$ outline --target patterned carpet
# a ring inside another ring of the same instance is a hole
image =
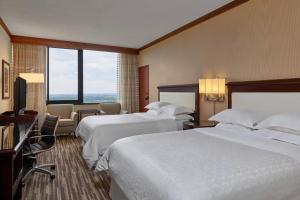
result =
[[[54,161],[57,166],[56,173],[56,177],[52,182],[49,177],[50,176],[38,173],[33,174],[27,179],[23,188],[23,200],[97,200],[108,200],[110,199],[108,194],[110,182],[109,176],[106,174],[100,175],[88,169],[81,155],[81,143],[80,139],[67,136],[57,137],[56,146],[52,151],[41,154],[38,160],[39,163],[50,163]]]

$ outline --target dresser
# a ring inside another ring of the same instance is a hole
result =
[[[27,138],[36,124],[37,120],[37,112],[33,111],[26,111],[24,115],[20,115],[16,116],[11,112],[5,112],[0,115],[0,178],[0,198],[7,200],[13,200],[22,199],[22,186],[23,164],[23,157],[22,155],[24,143],[25,143]]]

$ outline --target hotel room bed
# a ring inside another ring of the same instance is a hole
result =
[[[215,128],[206,128],[175,132],[131,137],[122,139],[114,143],[97,163],[96,170],[100,171],[109,169],[113,178],[114,191],[119,191],[111,196],[115,200],[114,195],[124,193],[122,199],[161,200],[180,200],[184,199],[197,200],[263,200],[268,199],[277,200],[293,200],[300,199],[300,147],[295,145],[274,140],[251,133],[248,129],[231,125],[222,125]]]
[[[83,150],[82,154],[89,167],[93,167],[98,159],[99,159],[104,152],[112,143],[118,139],[131,136],[142,134],[156,133],[170,131],[182,130],[182,121],[178,121],[169,117],[165,115],[154,115],[146,113],[131,113],[133,114],[114,115],[90,116],[83,119],[79,124],[76,130],[76,135],[81,137],[84,141]]]
[[[147,112],[145,113],[137,113],[118,115],[110,115],[90,116],[82,119],[77,128],[75,134],[83,139],[84,142],[82,155],[86,162],[90,168],[94,167],[96,163],[108,147],[116,140],[122,138],[142,134],[147,134],[171,131],[182,130],[183,125],[182,123],[190,119],[177,118],[172,115],[162,114],[152,114]],[[199,119],[199,89],[197,84],[191,84],[187,85],[182,85],[162,86],[158,87],[160,101],[182,106],[194,111],[193,117],[197,120]]]
[[[111,145],[96,165],[96,171],[109,170],[112,180],[110,192],[113,200],[131,200],[135,199],[144,200],[154,199],[159,200],[259,200],[296,200],[300,199],[300,109],[299,105],[300,99],[300,79],[289,79],[285,80],[279,80],[236,82],[228,84],[228,106],[237,110],[249,109],[250,112],[258,112],[268,114],[267,118],[261,119],[253,123],[251,117],[247,118],[244,114],[226,118],[224,122],[213,128],[205,128],[183,131],[179,131],[140,136],[135,136],[119,140]],[[246,124],[250,123],[259,130],[254,130],[249,126],[244,126],[240,121]],[[289,116],[283,120],[284,113],[296,113]],[[298,119],[293,120],[294,114]],[[283,113],[275,117],[279,113]]]

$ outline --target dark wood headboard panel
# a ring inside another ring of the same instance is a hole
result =
[[[199,122],[200,117],[199,95],[199,85],[197,84],[185,84],[183,85],[172,85],[158,86],[158,98],[160,101],[160,92],[191,92],[195,93],[195,111],[194,115],[193,115],[196,122]]]
[[[228,88],[228,108],[232,108],[232,93],[241,92],[300,92],[300,78],[297,78],[293,79],[287,79],[267,80],[254,81],[236,82],[229,82],[226,84]]]

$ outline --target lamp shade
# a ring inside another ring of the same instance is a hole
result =
[[[205,94],[206,92],[206,79],[199,79],[199,93]]]
[[[213,79],[199,79],[199,92],[205,94],[211,94],[224,95],[225,93],[225,79],[223,78],[215,78]]]
[[[20,73],[19,76],[27,81],[27,83],[44,83],[44,74],[42,73]]]

